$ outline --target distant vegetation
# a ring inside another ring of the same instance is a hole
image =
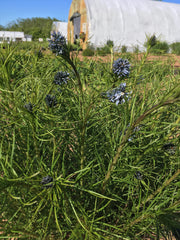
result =
[[[26,34],[32,35],[34,41],[35,40],[39,38],[47,38],[49,37],[53,21],[60,21],[59,19],[53,18],[47,17],[49,18],[45,18],[35,17],[37,18],[18,19],[8,24],[7,27],[0,25],[0,31],[4,30],[9,31],[21,31],[25,33]]]

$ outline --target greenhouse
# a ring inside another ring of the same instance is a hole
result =
[[[115,47],[126,45],[129,49],[137,45],[142,49],[147,38],[154,35],[162,41],[166,41],[169,43],[180,41],[180,33],[179,29],[180,15],[180,4],[175,4],[150,0],[108,0],[73,0],[69,11],[68,28],[68,40],[72,43],[79,39],[84,49],[88,42],[96,47],[104,45],[109,40],[113,40]]]

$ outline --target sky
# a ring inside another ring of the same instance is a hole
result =
[[[26,18],[40,17],[47,18],[45,17],[56,18],[62,21],[67,21],[68,19],[68,15],[70,7],[72,0],[0,0],[0,25],[5,26],[9,23],[18,19],[19,18],[25,19]],[[179,3],[180,5],[180,0],[163,0],[164,2]]]

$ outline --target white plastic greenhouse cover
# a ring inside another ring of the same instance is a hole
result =
[[[66,22],[62,22],[58,21],[60,22],[53,22],[52,27],[52,31],[60,32],[61,34],[67,38],[67,29],[68,23]]]
[[[89,26],[89,38],[90,42],[96,46],[103,45],[108,40],[112,40],[115,46],[120,46],[125,45],[131,47],[136,45],[143,46],[143,45],[147,38],[147,36],[151,36],[154,34],[163,41],[167,41],[169,43],[176,42],[180,41],[180,4],[165,3],[165,2],[146,0],[85,0],[87,11],[88,20]]]

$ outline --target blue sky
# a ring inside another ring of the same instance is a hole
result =
[[[68,17],[69,10],[72,0],[0,0],[0,25],[6,26],[9,23],[19,18],[45,17],[43,18],[49,17],[53,18],[54,17],[58,19],[63,21],[67,21]],[[180,3],[180,0],[164,0],[164,2]]]

